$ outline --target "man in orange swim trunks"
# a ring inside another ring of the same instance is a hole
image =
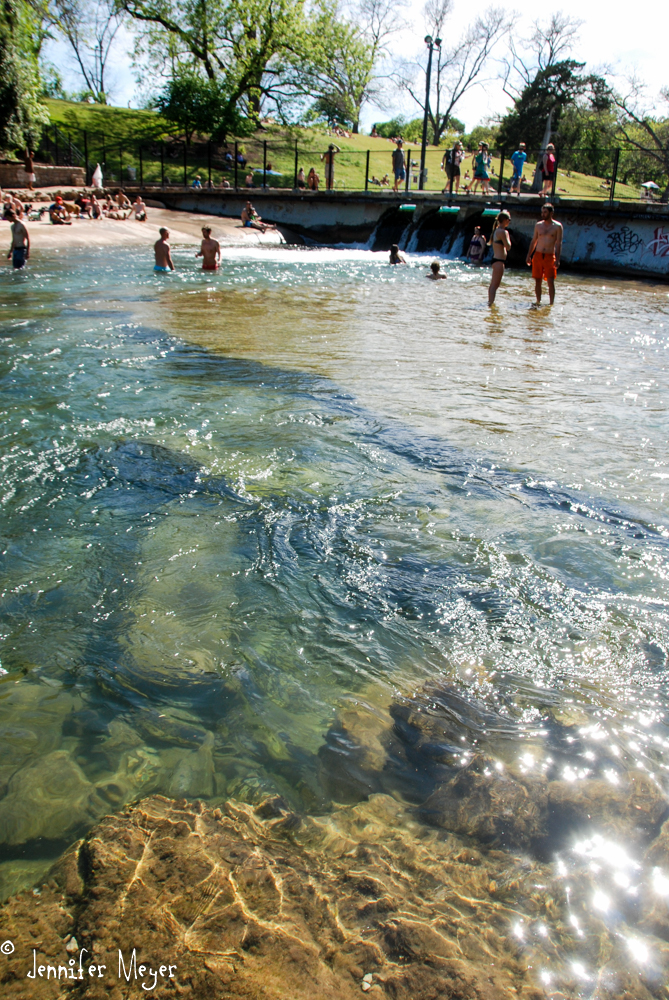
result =
[[[555,292],[555,280],[560,261],[563,233],[563,226],[553,218],[554,208],[552,204],[547,203],[542,206],[541,212],[542,218],[535,226],[533,237],[528,253],[526,263],[532,267],[532,275],[535,280],[536,306],[540,305],[542,293],[542,284],[544,277],[548,287],[550,304],[554,304]]]

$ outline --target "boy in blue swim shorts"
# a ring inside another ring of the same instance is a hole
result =
[[[171,249],[168,242],[169,236],[169,231],[165,228],[160,228],[160,239],[154,245],[155,262],[154,271],[161,272],[173,271],[174,267],[171,256]]]

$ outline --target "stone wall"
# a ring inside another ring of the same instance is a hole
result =
[[[85,183],[85,172],[83,168],[74,166],[57,166],[35,163],[36,182],[34,187],[52,187],[62,185],[82,187]],[[18,162],[5,161],[0,164],[0,185],[4,188],[26,188],[28,183],[27,177],[22,163]]]

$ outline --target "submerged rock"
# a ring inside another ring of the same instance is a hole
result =
[[[0,843],[11,845],[21,844],[38,837],[59,840],[78,827],[92,824],[104,809],[95,793],[95,789],[66,751],[54,751],[30,765],[15,772],[7,786],[7,793],[0,801]]]
[[[496,842],[507,847],[525,848],[545,837],[547,830],[547,782],[542,776],[528,777],[522,781],[496,768],[494,763],[483,758],[476,758],[450,781],[443,784],[429,797],[419,812],[426,821],[454,832],[478,839],[484,843]]]
[[[170,796],[177,798],[191,798],[202,797],[211,798],[215,791],[213,750],[214,742],[213,733],[207,733],[204,742],[198,750],[179,754],[175,765],[167,784],[167,791]]]
[[[94,1000],[120,1000],[129,993],[127,983],[116,976],[119,947],[126,961],[135,947],[138,961],[156,969],[169,962],[177,967],[169,995],[236,1000],[352,1000],[360,995],[362,982],[372,984],[370,994],[401,1000],[432,1000],[439,997],[475,997],[481,1000],[538,1000],[541,996],[524,961],[508,951],[505,923],[499,920],[499,904],[490,898],[486,866],[456,861],[461,847],[423,829],[389,796],[380,795],[359,806],[345,808],[331,816],[295,822],[282,800],[274,799],[256,810],[230,801],[219,811],[154,797],[116,817],[107,817],[53,869],[37,897],[30,892],[10,900],[0,911],[3,932],[19,945],[0,967],[2,1000],[64,999],[71,994],[64,982],[29,981],[25,975],[36,947],[38,965],[66,963],[69,940],[88,950],[89,961],[108,966],[105,978],[86,978],[76,995]],[[505,856],[502,867],[519,872],[517,862]]]
[[[655,781],[645,772],[637,770],[616,776],[616,784],[604,779],[590,778],[577,781],[552,781],[548,783],[548,799],[550,819],[553,827],[571,831],[582,827],[595,827],[598,833],[617,838],[625,842],[647,842],[655,835],[659,823],[665,816],[669,807],[666,797]]]

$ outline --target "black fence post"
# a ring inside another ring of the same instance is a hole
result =
[[[207,148],[208,162],[208,188],[211,189],[212,187],[212,173],[211,150],[211,141],[209,139]]]
[[[295,143],[295,151],[294,174],[294,189],[297,189],[298,185],[297,181],[298,173],[298,141],[296,138]]]
[[[504,148],[500,151],[500,165],[498,187],[498,196],[501,202],[502,197],[503,177],[503,172],[505,160],[505,153]]]
[[[555,202],[554,201],[556,192],[558,176],[559,159],[559,155],[556,151],[555,157],[554,172],[552,187],[551,192],[551,201]]]
[[[238,143],[239,142],[235,141],[234,150],[234,186],[236,191],[238,185]]]
[[[614,198],[616,185],[620,154],[620,149],[616,148],[614,151],[614,157],[610,190],[610,197],[609,202],[612,207]]]
[[[122,146],[119,146],[119,182],[122,187],[123,185],[123,150]]]
[[[161,185],[164,189],[165,185],[164,157],[164,143],[165,142],[161,141],[160,155],[161,159]]]
[[[102,144],[102,165],[103,171],[106,171],[106,150],[104,138],[103,137]]]
[[[72,166],[73,164],[72,148],[71,133],[68,133],[68,150],[69,166]]]
[[[263,139],[263,189],[265,190],[267,187],[267,141]]]
[[[188,184],[187,183],[187,145],[184,140],[184,149],[183,166],[183,170],[184,188],[187,188]]]
[[[140,189],[143,189],[143,152],[141,144],[138,151],[139,155],[139,183]]]
[[[365,179],[364,189],[366,193],[368,190],[369,171],[370,159],[370,150],[368,149],[366,153]]]
[[[406,168],[405,188],[405,192],[408,193],[410,189],[411,177],[411,151],[410,148],[407,152]]]
[[[85,172],[85,185],[88,185],[89,181],[89,167],[88,152],[87,131],[83,130],[84,148]]]

